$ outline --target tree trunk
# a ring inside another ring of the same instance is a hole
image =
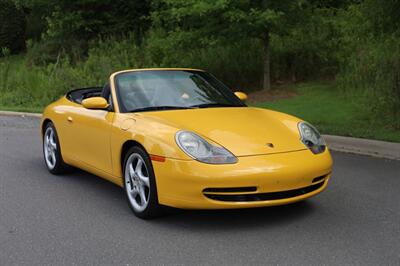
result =
[[[297,81],[296,74],[295,62],[294,61],[295,56],[293,55],[288,55],[288,68],[291,82],[295,83]]]
[[[271,89],[270,72],[270,43],[269,32],[267,31],[264,36],[263,41],[263,90],[269,90]]]

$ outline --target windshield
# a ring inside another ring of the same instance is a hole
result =
[[[199,108],[222,107],[238,107],[246,106],[229,88],[210,74],[205,72],[197,71],[175,70],[147,70],[145,71],[137,71],[127,72],[116,75],[115,80],[117,94],[121,112],[132,112],[158,110],[184,109]]]

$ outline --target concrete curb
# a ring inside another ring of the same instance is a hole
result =
[[[339,136],[327,135],[323,135],[330,149],[330,150],[342,152],[349,153],[372,156],[374,157],[391,159],[396,160],[400,160],[400,143],[389,142],[373,140]],[[0,115],[13,116],[28,117],[37,118],[41,118],[42,115],[38,113],[14,112],[8,111],[0,111]]]
[[[30,117],[41,118],[42,116],[42,114],[38,113],[33,113],[21,112],[5,111],[0,111],[0,115],[9,116],[15,116],[26,117]]]
[[[358,154],[371,156],[380,158],[384,158],[396,160],[400,160],[400,143],[373,140],[347,137],[327,135],[323,135],[326,141],[329,148],[334,151]]]

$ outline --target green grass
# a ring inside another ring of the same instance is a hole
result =
[[[365,101],[361,97],[353,96],[346,96],[337,89],[333,83],[323,82],[304,83],[297,85],[293,88],[300,95],[292,98],[279,100],[274,102],[257,103],[256,106],[288,113],[308,121],[316,126],[322,134],[327,134],[366,138],[396,142],[400,142],[400,131],[392,128],[382,121],[373,123]]]

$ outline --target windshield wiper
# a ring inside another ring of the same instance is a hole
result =
[[[195,107],[176,106],[175,106],[150,106],[152,107],[147,107],[139,108],[127,111],[130,112],[143,112],[148,111],[165,110],[172,110],[189,109],[194,109]]]
[[[232,104],[220,103],[205,103],[203,104],[199,104],[190,106],[190,107],[195,108],[202,108],[219,107],[242,107],[245,105],[241,106],[243,105]]]

